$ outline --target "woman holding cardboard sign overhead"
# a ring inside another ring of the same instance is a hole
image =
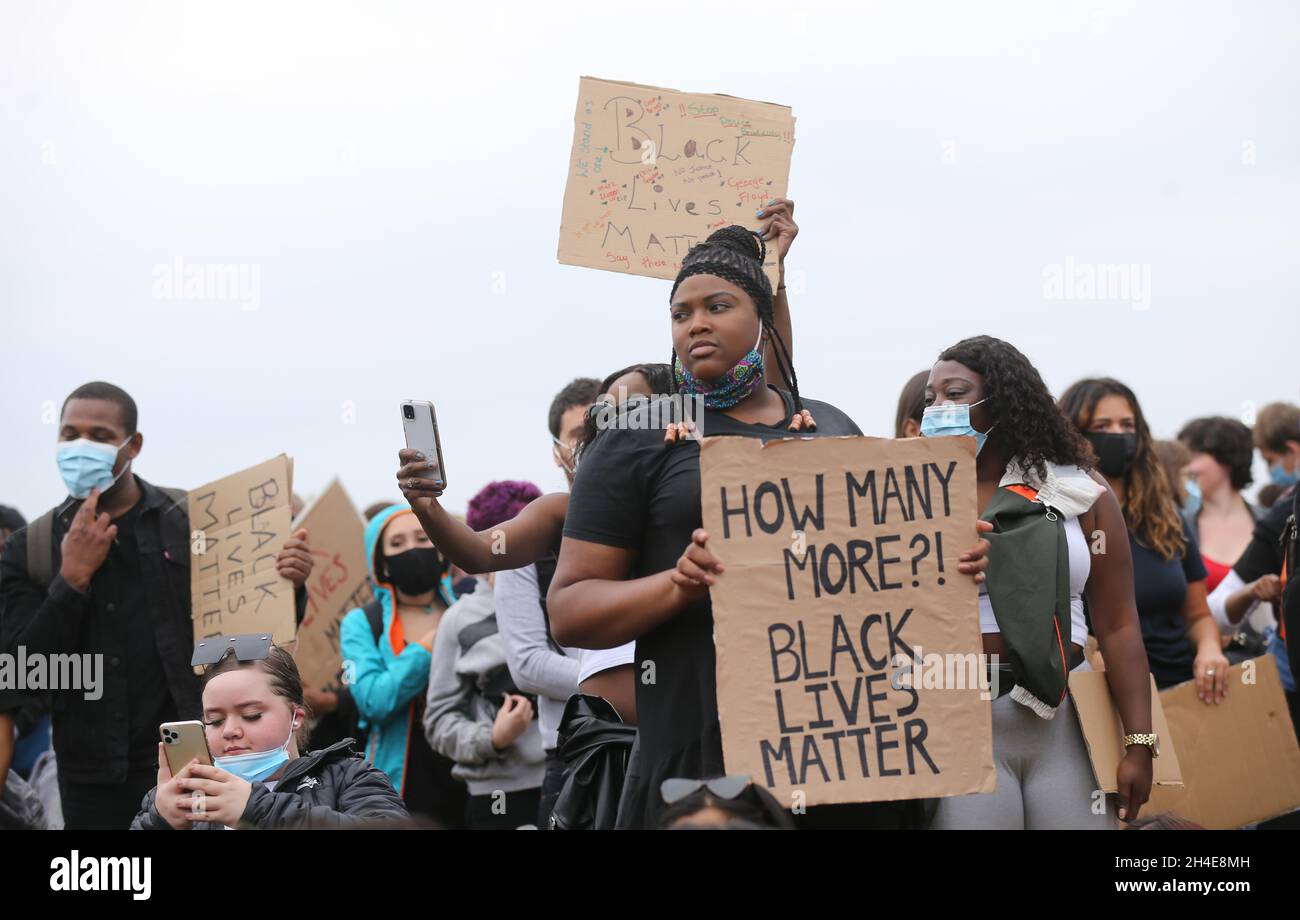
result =
[[[699,444],[687,436],[666,445],[663,431],[610,427],[585,449],[569,505],[559,562],[548,597],[553,634],[561,644],[598,649],[636,640],[638,739],[619,811],[620,827],[655,827],[661,806],[659,792],[664,778],[710,778],[723,772],[709,586],[724,575],[701,528]],[[795,432],[816,436],[859,435],[855,422],[832,405],[802,398],[783,337],[773,323],[773,290],[762,269],[766,246],[754,233],[735,225],[720,229],[688,253],[669,296],[674,375],[680,393],[704,398],[704,429],[708,434],[773,439]],[[809,808],[806,822],[838,821],[859,826],[898,827],[907,803]],[[771,342],[785,389],[765,385],[764,344]],[[961,570],[980,578],[982,547],[962,557]]]
[[[1110,804],[1100,800],[1078,719],[1068,695],[1069,671],[1087,669],[1082,653],[1088,630],[1084,614],[1084,596],[1107,664],[1106,676],[1125,728],[1127,750],[1117,770],[1119,817],[1132,821],[1149,796],[1158,741],[1151,732],[1150,681],[1133,594],[1133,571],[1123,513],[1101,476],[1092,471],[1085,441],[1058,409],[1035,367],[1011,344],[985,335],[961,341],[942,353],[928,376],[922,436],[965,435],[977,439],[976,479],[982,519],[993,523],[986,588],[980,592],[980,623],[985,656],[996,656],[990,668],[996,791],[941,799],[932,826],[947,829],[1103,829],[1115,826]]]

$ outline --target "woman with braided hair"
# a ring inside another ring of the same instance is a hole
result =
[[[689,437],[667,445],[661,432],[630,427],[605,429],[584,451],[570,499],[558,565],[548,596],[552,630],[560,644],[601,649],[636,640],[636,704],[640,733],[627,774],[618,819],[619,827],[655,827],[661,806],[659,788],[666,777],[705,779],[723,773],[715,678],[715,656],[709,586],[724,574],[701,527],[699,442]],[[813,436],[861,435],[853,420],[832,405],[802,397],[784,338],[773,322],[773,290],[763,271],[764,241],[741,226],[721,228],[687,254],[670,294],[673,369],[679,394],[703,398],[702,434],[773,439],[795,432]],[[879,803],[866,806],[833,806],[809,809],[805,819],[863,826],[900,826],[904,803]],[[771,341],[784,389],[765,384],[764,345]],[[961,570],[982,578],[982,546],[962,557]]]

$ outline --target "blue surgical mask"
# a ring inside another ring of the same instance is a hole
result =
[[[1295,472],[1288,472],[1279,460],[1276,464],[1270,465],[1269,470],[1271,481],[1281,488],[1285,489],[1295,485],[1300,481],[1300,465]]]
[[[1202,493],[1196,480],[1192,479],[1187,479],[1184,484],[1187,495],[1187,500],[1184,506],[1184,510],[1190,517],[1194,518],[1198,515],[1202,505]]]
[[[955,436],[974,436],[977,444],[977,455],[984,445],[989,432],[979,432],[970,424],[970,409],[987,401],[981,400],[973,404],[950,403],[930,406],[924,409],[920,430],[922,437]]]
[[[293,736],[294,727],[292,722],[290,732],[283,745],[268,751],[241,754],[224,757],[214,757],[213,761],[215,766],[241,778],[250,783],[264,780],[275,773],[290,759],[288,749]]]
[[[56,443],[56,461],[61,475],[71,497],[81,499],[88,497],[92,489],[98,488],[102,492],[113,486],[130,465],[130,461],[125,464],[122,471],[115,476],[113,470],[120,450],[130,442],[130,437],[120,445],[104,444],[83,438]]]

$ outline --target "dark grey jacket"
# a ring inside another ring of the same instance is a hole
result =
[[[240,824],[241,828],[272,829],[331,829],[386,819],[405,819],[410,816],[386,775],[368,763],[353,750],[354,740],[347,738],[325,749],[306,754],[291,762],[273,791],[261,782],[255,782]],[[167,830],[171,828],[155,808],[156,787],[146,794],[140,811],[132,823],[131,830]],[[198,830],[223,830],[225,825],[199,821],[192,828]]]

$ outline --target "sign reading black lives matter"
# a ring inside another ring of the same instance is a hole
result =
[[[785,803],[814,805],[991,792],[995,784],[987,682],[980,672],[977,585],[957,570],[959,556],[975,543],[977,508],[973,438],[888,440],[861,437],[777,440],[704,438],[701,449],[702,512],[710,547],[726,568],[711,588],[717,655],[717,691],[725,767],[729,774],[749,774]]]
[[[295,639],[296,621],[293,583],[278,574],[276,558],[291,534],[290,504],[292,475],[291,459],[283,455],[190,491],[188,501],[192,551],[191,572],[192,615],[195,641],[218,635],[232,635],[269,631],[276,645],[286,645]]]

